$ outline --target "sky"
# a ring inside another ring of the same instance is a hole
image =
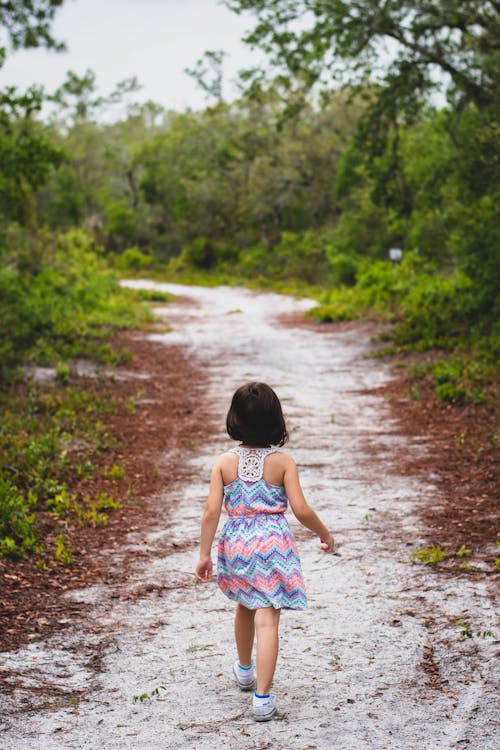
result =
[[[67,44],[67,52],[57,53],[44,49],[20,50],[10,54],[0,73],[0,86],[15,85],[24,90],[34,83],[42,84],[49,93],[57,89],[65,79],[68,69],[81,76],[90,67],[96,74],[99,94],[108,94],[119,81],[136,76],[143,88],[134,97],[134,101],[153,100],[166,108],[179,111],[204,108],[207,102],[198,86],[183,70],[187,67],[193,68],[206,50],[223,50],[228,54],[224,66],[224,97],[229,100],[236,98],[237,90],[233,82],[238,70],[262,62],[261,52],[253,52],[239,40],[251,28],[253,19],[247,13],[243,17],[231,12],[217,0],[65,0],[52,25],[53,36]]]

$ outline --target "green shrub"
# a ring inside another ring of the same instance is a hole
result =
[[[482,382],[488,382],[492,374],[489,368],[469,359],[457,357],[437,362],[432,368],[430,374],[436,384],[436,392],[441,400],[456,403],[483,403],[487,397],[485,392],[481,386]]]
[[[123,271],[134,270],[142,270],[150,267],[153,262],[152,256],[144,254],[136,247],[130,247],[115,258],[114,263],[116,268]]]
[[[128,291],[133,291],[135,295],[139,300],[147,302],[169,302],[174,299],[174,295],[168,292],[161,291],[155,288],[148,289],[144,288],[140,288]]]
[[[447,549],[443,549],[438,545],[433,545],[433,546],[416,550],[413,554],[413,559],[417,560],[426,565],[434,565],[442,561],[446,557]]]
[[[114,510],[122,506],[119,502],[105,493],[99,493],[94,499],[87,496],[76,506],[76,510],[78,519],[82,524],[92,526],[95,528],[99,526],[105,526],[109,520],[109,515],[107,511]]]
[[[238,271],[245,277],[257,278],[264,275],[271,282],[300,280],[309,284],[324,282],[329,272],[326,244],[321,234],[310,231],[302,233],[283,232],[280,241],[271,247],[261,243],[240,251],[236,266]]]
[[[75,509],[77,504],[76,501],[76,495],[68,493],[67,488],[63,488],[60,492],[47,500],[47,505],[58,518],[64,518],[70,515]]]
[[[137,237],[138,225],[138,215],[136,210],[130,208],[122,201],[114,201],[106,203],[104,212],[107,226],[107,249],[114,250],[123,248]]]
[[[107,475],[110,479],[114,480],[118,480],[122,479],[124,475],[124,471],[123,467],[113,464],[113,466],[108,470]]]
[[[363,294],[356,288],[343,288],[324,294],[319,305],[309,310],[306,314],[321,322],[338,322],[349,320],[358,319],[365,316],[369,317],[370,313]]]
[[[405,344],[420,342],[427,348],[434,347],[451,348],[459,337],[470,337],[471,322],[473,321],[474,293],[473,285],[470,279],[460,272],[455,272],[450,278],[438,275],[431,276],[424,274],[417,278],[415,284],[410,286],[401,301],[401,319],[395,331],[395,342]]]
[[[73,551],[71,543],[62,532],[56,538],[54,546],[54,558],[64,566],[70,566],[73,562]]]
[[[51,239],[40,235],[32,247],[33,263],[21,262],[15,246],[11,248],[4,267],[0,268],[0,379],[5,382],[12,378],[16,367],[26,361],[47,365],[66,361],[72,358],[88,356],[95,359],[105,360],[111,356],[110,349],[102,342],[116,329],[135,326],[153,318],[147,308],[139,303],[130,290],[122,289],[114,275],[107,267],[91,237],[79,229]]]
[[[198,269],[207,270],[214,267],[216,262],[216,251],[212,242],[204,237],[197,237],[187,246],[184,249],[181,256],[181,261]]]
[[[37,551],[37,537],[42,533],[49,533],[63,521],[66,529],[77,523],[101,526],[107,523],[110,511],[119,507],[119,502],[105,493],[84,497],[67,489],[72,477],[86,475],[94,466],[91,460],[102,449],[106,449],[109,445],[100,417],[112,411],[113,406],[96,398],[94,393],[55,385],[46,390],[32,386],[20,385],[7,394],[0,394],[0,554],[13,554],[21,556],[31,551]],[[118,479],[124,470],[114,465],[109,474]],[[37,516],[43,512],[43,523],[37,531]],[[47,512],[51,511],[53,519]]]
[[[352,287],[356,283],[358,271],[358,262],[354,257],[340,253],[334,256],[329,255],[328,259],[329,273],[329,277],[336,286],[343,286]]]
[[[35,546],[37,533],[35,521],[35,514],[31,511],[35,509],[37,503],[36,498],[31,492],[25,497],[9,480],[0,475],[0,555],[21,555]]]

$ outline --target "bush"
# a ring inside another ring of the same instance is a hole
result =
[[[115,276],[107,267],[91,237],[81,230],[75,230],[51,239],[40,235],[33,247],[33,262],[28,264],[24,247],[21,257],[16,247],[11,248],[0,271],[0,377],[5,381],[12,377],[15,367],[27,361],[34,361],[40,364],[53,364],[78,356],[89,356],[97,360],[110,356],[109,348],[95,342],[108,337],[113,330],[134,326],[148,319],[146,308],[140,305],[130,291],[121,288]]]
[[[134,246],[125,250],[122,254],[115,257],[114,264],[116,268],[123,271],[134,270],[140,270],[148,268],[152,265],[153,259],[152,257],[141,252],[138,248]]]
[[[271,248],[261,243],[241,251],[238,259],[237,268],[243,276],[254,278],[265,276],[272,282],[279,281],[292,281],[299,280],[311,284],[315,284],[325,280],[328,274],[328,266],[326,248],[322,236],[313,232],[306,232],[301,234],[292,232],[283,232],[280,241]]]
[[[432,276],[425,274],[419,277],[415,285],[410,285],[406,290],[400,306],[402,321],[397,325],[394,336],[396,343],[409,344],[419,343],[423,347],[432,347],[451,348],[456,344],[457,338],[469,339],[473,322],[474,298],[474,289],[471,280],[460,272],[455,272],[452,276],[446,277],[438,275]]]
[[[65,530],[75,524],[105,525],[109,512],[120,506],[118,501],[106,494],[100,493],[93,497],[71,492],[68,488],[68,483],[93,471],[96,454],[109,445],[101,417],[113,410],[113,405],[98,399],[93,391],[78,391],[71,388],[54,385],[48,390],[21,384],[6,395],[0,393],[0,553],[21,556],[27,552],[39,550],[37,537],[58,529],[63,521]],[[43,521],[37,530],[37,516],[43,512]],[[116,466],[113,477],[119,476],[120,472]]]
[[[28,512],[36,507],[36,499],[30,492],[26,499],[19,490],[7,479],[0,475],[0,555],[22,555],[26,551],[32,549],[36,542],[36,535],[35,514]]]
[[[456,403],[483,403],[487,397],[482,385],[487,382],[493,375],[492,369],[484,364],[467,358],[453,358],[437,362],[432,368],[430,373],[436,385],[436,393],[441,400]]]
[[[330,255],[328,259],[329,273],[329,277],[336,286],[345,286],[350,287],[355,285],[357,279],[358,269],[358,261],[353,257],[341,253],[334,256]]]
[[[130,208],[121,201],[114,201],[109,203],[105,207],[104,212],[107,223],[107,232],[108,236],[107,243],[108,250],[119,250],[125,247],[137,237],[138,225],[138,218],[137,211]]]

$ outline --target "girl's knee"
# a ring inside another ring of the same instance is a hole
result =
[[[257,611],[249,609],[240,603],[238,603],[236,609],[236,616],[242,617],[248,620],[253,620]]]
[[[255,624],[257,628],[262,628],[267,627],[278,628],[281,610],[273,607],[267,607],[256,610],[255,619]]]

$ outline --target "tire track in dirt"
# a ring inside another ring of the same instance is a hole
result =
[[[192,307],[173,303],[163,310],[174,331],[153,336],[160,347],[181,344],[207,374],[209,411],[222,429],[211,444],[198,443],[185,447],[186,479],[165,500],[177,513],[167,531],[133,535],[114,560],[117,568],[137,550],[151,549],[149,564],[131,569],[127,592],[118,593],[112,586],[96,585],[70,595],[88,604],[88,629],[61,633],[2,658],[2,667],[17,670],[20,688],[3,701],[3,732],[0,745],[10,750],[44,748],[194,748],[240,748],[372,750],[473,747],[490,750],[497,746],[493,660],[495,639],[462,636],[458,620],[494,627],[493,595],[487,581],[447,580],[409,562],[412,549],[419,545],[419,521],[412,508],[421,495],[436,496],[434,485],[399,475],[391,458],[396,450],[426,451],[424,440],[401,438],[383,399],[367,391],[390,381],[389,367],[364,357],[369,348],[370,329],[361,327],[320,334],[305,327],[278,324],[279,318],[306,308],[308,303],[280,296],[227,288],[186,288],[158,284],[160,288],[192,298]],[[322,556],[310,534],[294,524],[301,552],[310,606],[305,613],[283,613],[280,658],[274,688],[281,709],[279,719],[263,726],[252,722],[248,696],[237,691],[229,676],[233,657],[232,606],[213,586],[196,585],[192,576],[201,515],[211,463],[228,444],[222,428],[229,398],[236,386],[250,379],[265,380],[275,387],[282,401],[292,437],[288,448],[299,463],[306,496],[336,534],[338,556]],[[23,712],[23,697],[40,684],[82,692],[78,702],[54,701],[43,710]],[[105,639],[97,667],[90,659]]]

